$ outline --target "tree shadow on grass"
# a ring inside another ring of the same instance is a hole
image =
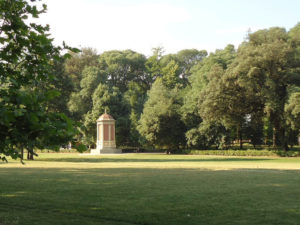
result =
[[[168,158],[163,159],[159,159],[137,158],[74,158],[65,157],[55,158],[38,158],[37,156],[36,161],[40,161],[59,162],[67,162],[98,163],[119,163],[140,162],[145,163],[150,162],[148,163],[155,162],[207,162],[254,162],[272,160],[274,160],[270,158],[214,158],[208,159],[210,158],[198,158],[178,159],[174,158],[166,159]]]
[[[0,194],[1,199],[0,210],[10,214],[12,219],[18,217],[25,224],[38,224],[32,222],[39,220],[47,225],[56,224],[70,224],[67,222],[76,220],[76,224],[135,224],[140,225],[149,224],[208,224],[205,222],[210,220],[210,224],[228,224],[247,224],[298,224],[300,217],[299,205],[300,201],[298,197],[300,193],[298,186],[300,179],[300,170],[250,169],[214,170],[203,169],[179,168],[170,170],[155,168],[22,168],[1,168],[0,173],[1,178],[6,181],[0,183]],[[153,216],[158,220],[153,223]],[[7,224],[12,224],[8,218]],[[192,216],[182,216],[187,214],[188,213]],[[32,217],[27,215],[37,215]]]

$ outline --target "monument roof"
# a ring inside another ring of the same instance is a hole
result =
[[[114,118],[110,115],[106,113],[103,114],[99,117],[97,121],[110,120],[114,120]]]

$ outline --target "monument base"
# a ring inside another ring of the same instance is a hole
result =
[[[105,147],[107,148],[99,149],[92,149],[90,154],[92,155],[107,154],[121,154],[122,152],[122,150],[120,149],[115,148],[111,147]]]

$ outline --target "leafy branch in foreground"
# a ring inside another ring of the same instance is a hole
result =
[[[10,156],[13,158],[23,158],[23,149],[28,150],[32,159],[34,154],[34,148],[46,148],[57,149],[63,143],[69,142],[77,132],[76,124],[63,114],[49,111],[48,106],[50,100],[59,96],[59,92],[52,90],[51,82],[55,79],[53,71],[53,66],[54,62],[69,55],[61,56],[61,50],[66,49],[77,51],[64,45],[63,47],[55,47],[49,37],[49,25],[45,26],[39,25],[33,22],[40,14],[45,12],[47,8],[44,4],[40,10],[32,2],[9,0],[0,2],[0,119],[0,159],[5,160],[5,156]]]

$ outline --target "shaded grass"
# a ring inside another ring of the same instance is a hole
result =
[[[0,224],[108,224],[252,224],[299,224],[300,218],[300,180],[299,159],[257,158],[239,158],[187,156],[145,155],[134,154],[124,155],[93,157],[74,154],[41,154],[39,161],[28,162],[23,166],[18,163],[0,164]],[[276,164],[279,169],[261,169],[245,168],[253,164],[259,165],[268,164],[272,167]],[[287,170],[281,169],[287,164],[295,170]]]
[[[94,157],[78,157],[46,158],[37,158],[36,161],[42,161],[63,162],[75,162],[96,163],[100,163],[111,162],[115,163],[134,162],[142,162],[146,163],[157,162],[163,163],[166,162],[184,162],[182,163],[191,162],[247,162],[251,161],[255,162],[260,161],[266,161],[271,160],[273,159],[263,158],[209,158],[197,158],[189,157],[191,158],[173,157],[166,157],[156,158],[152,157],[148,158],[143,157],[133,158],[117,157],[112,157],[108,158],[108,157],[103,158],[92,156]]]

